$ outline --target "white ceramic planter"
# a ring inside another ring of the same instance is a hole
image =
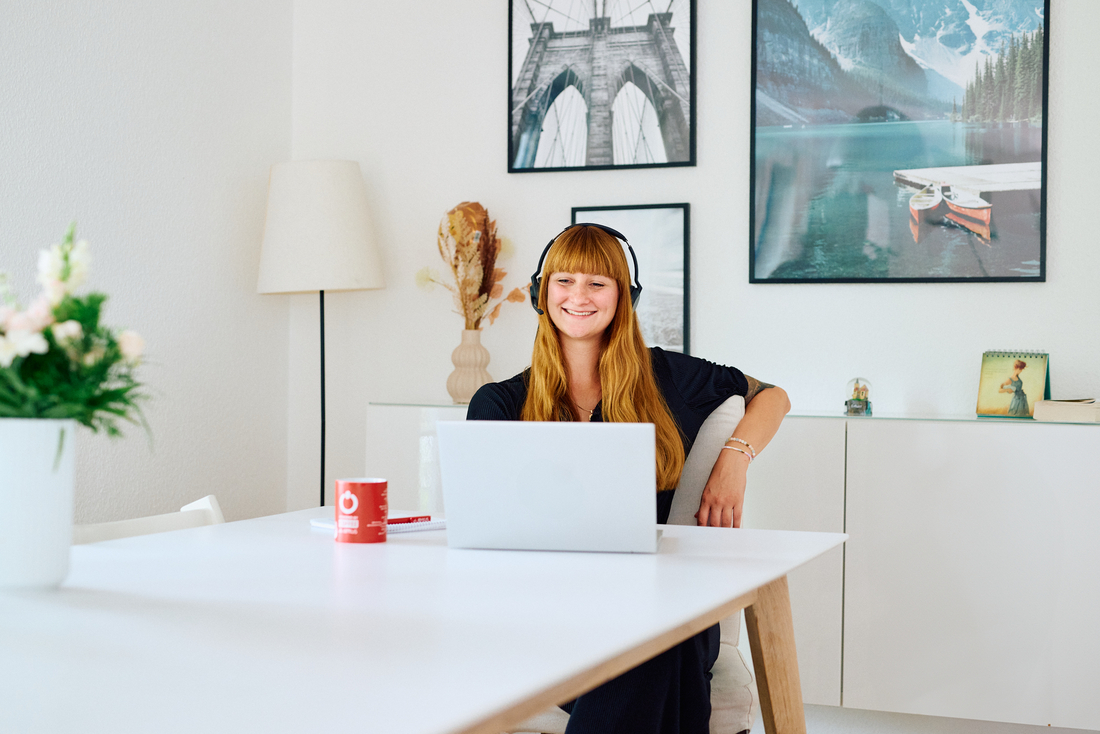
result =
[[[0,588],[46,588],[58,586],[68,573],[73,520],[73,484],[76,422],[71,420],[20,419],[0,418]]]

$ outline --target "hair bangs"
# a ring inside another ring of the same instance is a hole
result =
[[[595,227],[574,227],[561,235],[555,242],[548,253],[544,273],[581,273],[600,276],[614,279],[620,283],[629,285],[629,274],[625,256],[617,239]]]

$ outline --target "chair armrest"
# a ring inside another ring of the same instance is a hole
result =
[[[743,417],[745,410],[744,397],[734,396],[729,398],[711,413],[702,425],[691,450],[686,459],[680,482],[673,498],[668,524],[683,525],[697,525],[694,514],[698,511],[702,492],[723,446]]]

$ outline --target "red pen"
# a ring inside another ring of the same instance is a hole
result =
[[[417,516],[394,518],[390,518],[386,521],[388,525],[412,523],[427,522],[431,520],[431,515],[423,515],[421,516]]]

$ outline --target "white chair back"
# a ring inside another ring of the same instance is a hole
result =
[[[691,450],[686,458],[680,481],[672,502],[668,524],[695,526],[697,522],[694,516],[698,510],[703,490],[725,442],[733,435],[733,431],[744,416],[745,406],[743,396],[732,396],[710,414],[701,427]]]
[[[73,545],[99,542],[108,540],[223,523],[225,522],[222,512],[215,496],[209,495],[183,507],[180,512],[109,522],[90,524],[78,524],[73,527]]]

